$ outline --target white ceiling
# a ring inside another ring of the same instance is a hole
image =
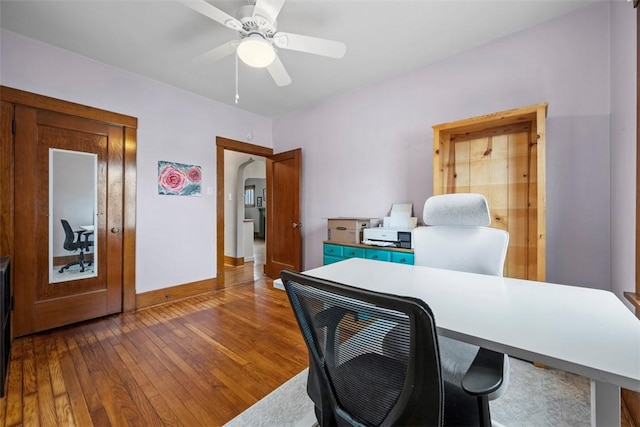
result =
[[[278,19],[278,30],[341,41],[347,44],[347,53],[341,60],[281,49],[278,54],[293,81],[289,86],[277,87],[265,69],[253,69],[241,63],[239,73],[239,108],[268,117],[274,117],[319,103],[325,98],[374,84],[421,67],[438,60],[569,12],[594,0],[505,0],[497,1],[475,0],[346,0],[286,0]],[[215,63],[201,64],[192,61],[195,57],[221,44],[237,38],[235,32],[197,13],[178,2],[166,0],[125,1],[121,0],[0,0],[0,23],[3,28],[230,105],[235,105],[235,63],[233,55]],[[212,4],[233,16],[240,6],[247,4],[247,0],[208,0]]]

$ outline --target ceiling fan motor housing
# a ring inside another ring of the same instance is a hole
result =
[[[241,22],[243,27],[241,32],[243,37],[245,37],[251,34],[260,34],[266,39],[270,39],[277,31],[276,22],[271,22],[267,19],[259,15],[253,16],[254,6],[250,4],[238,8],[237,19]]]

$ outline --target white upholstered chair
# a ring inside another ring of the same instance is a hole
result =
[[[432,196],[424,204],[423,219],[426,226],[416,228],[413,232],[415,265],[497,276],[502,276],[508,244],[509,236],[506,231],[490,228],[491,219],[486,199],[482,194],[461,193]],[[471,364],[479,349],[477,346],[440,336],[441,361],[444,379],[455,383],[460,380]],[[509,365],[507,356],[497,353],[495,357],[503,357],[504,381],[501,388],[489,396],[490,400],[495,399],[503,394],[508,384]]]

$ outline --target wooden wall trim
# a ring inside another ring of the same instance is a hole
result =
[[[4,86],[0,86],[0,99],[13,104],[29,106],[35,108],[53,111],[99,121],[119,126],[133,128],[137,128],[137,118],[84,105],[49,97]]]
[[[217,282],[216,278],[212,278],[199,281],[183,284],[142,293],[136,295],[136,309],[139,310],[156,305],[170,302],[210,292],[217,289]]]
[[[124,179],[123,206],[124,210],[123,225],[123,289],[122,312],[130,312],[136,309],[135,287],[136,249],[136,218],[137,176],[137,130],[126,126],[124,130]]]
[[[473,117],[457,121],[435,125],[431,127],[441,133],[454,133],[458,134],[479,131],[492,127],[506,126],[529,121],[533,121],[539,118],[541,110],[546,119],[548,103],[541,103],[532,105]]]
[[[239,257],[237,258],[224,255],[224,261],[226,265],[237,266],[241,266],[245,264],[244,259],[245,258]]]
[[[640,214],[640,54],[637,54],[637,68],[636,66],[637,79],[636,90],[637,88],[636,137],[636,222],[636,249],[635,276],[635,299],[640,301]],[[636,36],[636,47],[640,49],[640,8],[636,8],[637,21]],[[640,316],[640,307],[636,307],[636,315]]]
[[[628,301],[635,307],[637,317],[640,317],[640,294],[632,292],[624,292],[623,294]]]
[[[0,113],[0,256],[9,256],[13,262],[14,248],[14,208],[13,204],[14,184],[14,150],[12,128],[12,123],[14,111],[13,105],[7,102],[2,101]]]
[[[546,121],[548,104],[539,104],[536,113],[537,141],[536,145],[537,155],[537,181],[538,185],[537,194],[537,230],[538,234],[537,249],[537,280],[544,281],[546,278],[546,248],[547,244],[546,217],[546,134]]]
[[[216,145],[223,148],[228,150],[240,152],[266,157],[273,155],[273,149],[239,141],[226,138],[218,136],[216,139]]]

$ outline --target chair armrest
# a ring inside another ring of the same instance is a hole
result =
[[[77,231],[78,235],[77,242],[82,248],[87,249],[88,249],[88,247],[93,245],[93,242],[89,240],[90,236],[91,236],[95,233],[92,231],[81,230],[83,231]]]
[[[462,380],[461,385],[465,392],[474,396],[480,396],[487,395],[494,392],[499,389],[503,382],[503,368],[505,355],[485,348],[480,348],[470,367]]]

